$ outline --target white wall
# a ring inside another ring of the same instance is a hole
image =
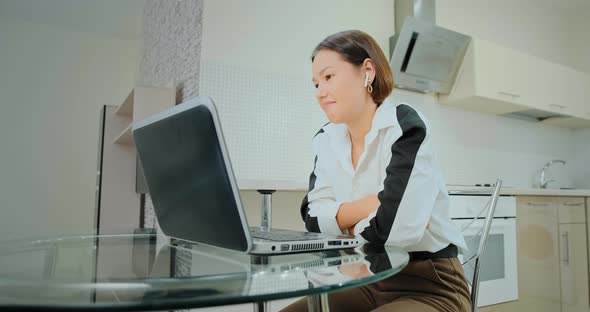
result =
[[[531,0],[520,0],[516,1],[504,0],[487,1],[483,0],[451,0],[449,1],[436,1],[436,22],[441,26],[466,34],[477,37],[558,63],[572,67],[576,67],[574,61],[568,57],[569,39],[567,35],[569,28],[569,20],[564,11],[559,9],[559,4],[555,6],[547,5],[547,1]]]
[[[311,67],[310,58],[313,48],[327,36],[340,31],[351,29],[360,29],[369,32],[378,42],[384,50],[388,51],[388,39],[394,29],[393,0],[372,0],[368,2],[360,2],[355,0],[293,1],[254,0],[247,1],[225,0],[204,0],[202,51],[202,63],[213,63],[232,64],[261,73],[283,73],[308,79],[311,85]]]
[[[306,80],[309,75],[308,55],[313,46],[327,35],[343,29],[360,28],[372,34],[380,43],[384,50],[388,51],[387,38],[393,33],[391,1],[374,3],[371,7],[371,14],[367,15],[362,4],[348,3],[336,6],[328,2],[317,4],[306,3],[278,4],[266,1],[252,1],[242,4],[229,1],[205,1],[202,63],[232,64],[262,75],[286,74]],[[498,176],[506,179],[506,185],[525,187],[530,187],[536,170],[550,159],[560,158],[571,161],[574,147],[572,130],[543,126],[532,123],[459,110],[435,105],[433,97],[412,97],[411,102],[426,112],[437,132],[440,160],[447,175],[448,182],[455,184],[472,184],[492,181]],[[473,35],[553,61],[575,66],[568,57],[567,17],[564,13],[551,7],[538,5],[533,1],[496,1],[492,4],[488,1],[457,0],[437,2],[437,22],[442,26]],[[560,183],[553,186],[572,186],[572,166],[553,170]],[[401,96],[405,93],[395,91],[394,96]],[[226,10],[229,2],[235,10]],[[519,137],[513,136],[515,132],[521,133]]]
[[[351,0],[343,1],[280,1],[258,0],[254,1],[212,0],[204,2],[200,90],[201,95],[211,96],[217,105],[233,165],[238,180],[274,179],[293,181],[305,186],[313,163],[310,146],[312,137],[327,120],[316,101],[311,80],[311,53],[317,44],[328,35],[347,29],[362,29],[372,34],[386,51],[389,36],[393,30],[393,3],[389,0],[371,1],[371,4]]]
[[[332,1],[314,2],[310,1],[282,3],[261,0],[244,2],[205,0],[203,20],[202,63],[206,69],[208,64],[228,64],[240,70],[264,77],[287,76],[293,79],[309,79],[309,53],[317,43],[327,35],[344,29],[358,28],[366,31],[375,37],[384,50],[388,51],[387,39],[393,32],[393,1],[373,1],[370,6],[353,0],[345,3]],[[565,159],[569,164],[564,167],[557,166],[549,173],[560,181],[551,187],[579,186],[580,179],[575,179],[577,145],[575,139],[583,137],[571,130],[539,125],[535,123],[472,112],[438,105],[434,97],[396,90],[392,98],[405,99],[425,112],[431,123],[436,142],[439,160],[449,184],[471,184],[492,182],[498,177],[504,179],[506,186],[531,187],[536,172],[550,159]],[[571,57],[571,39],[567,35],[572,26],[567,11],[531,0],[515,1],[454,0],[450,1],[437,1],[437,23],[442,26],[485,39],[558,63],[573,67],[581,67],[582,56]],[[279,192],[275,209],[289,209],[290,219],[275,215],[275,225],[296,228],[300,227],[298,207],[304,192],[289,192],[282,198]],[[243,192],[251,223],[258,223],[259,196],[254,192]],[[304,141],[299,141],[289,133],[287,139],[299,148],[310,148]],[[207,76],[201,71],[201,91],[207,92]],[[303,101],[300,105],[314,105]],[[309,133],[300,133],[307,139]],[[266,170],[262,166],[253,170]],[[313,92],[303,88],[301,92]],[[289,88],[287,96],[293,94]],[[226,10],[231,5],[233,10]]]
[[[484,39],[580,70],[587,70],[590,66],[587,56],[590,52],[590,36],[587,32],[589,24],[590,6],[573,7],[573,3],[568,4],[548,1],[523,0],[519,1],[497,0],[490,5],[489,1],[477,0],[455,0],[451,1],[437,2],[437,23],[441,26]],[[557,166],[550,171],[559,182],[549,187],[570,186],[582,187],[580,178],[575,178],[580,171],[579,162],[575,161],[575,151],[582,142],[573,135],[575,131],[537,125],[532,123],[515,121],[474,113],[462,120],[469,120],[449,125],[453,133],[464,131],[463,137],[468,139],[453,143],[469,149],[474,145],[468,141],[477,140],[483,130],[488,133],[487,137],[492,139],[492,143],[488,146],[473,149],[466,159],[471,162],[475,159],[482,159],[486,155],[498,159],[490,166],[482,167],[468,166],[473,175],[489,176],[492,171],[505,178],[508,185],[528,186],[526,176],[530,181],[535,170],[541,168],[546,161],[553,159],[563,159],[569,162],[566,167]],[[464,160],[454,159],[450,151],[441,153],[447,168],[453,168]],[[450,117],[449,113],[439,107],[433,107],[430,115]],[[519,180],[513,178],[517,173],[523,175]],[[464,181],[451,177],[450,181]]]
[[[138,42],[130,40],[122,40],[91,33],[78,32],[50,26],[22,22],[0,18],[0,158],[0,235],[2,239],[43,234],[90,232],[93,226],[95,210],[94,206],[99,112],[103,104],[115,105],[121,102],[134,84],[138,65]]]
[[[576,172],[574,176],[575,185],[579,188],[590,189],[590,129],[586,129],[582,130],[577,130],[575,133],[575,160],[574,164],[578,170]]]
[[[576,69],[590,73],[590,58],[588,57],[590,54],[590,32],[588,31],[590,28],[590,9],[581,9],[579,10],[575,10],[569,11],[566,15],[568,20],[567,39],[569,43],[569,46],[567,58],[570,59]]]
[[[565,159],[570,165],[566,167],[557,166],[549,173],[560,182],[548,187],[572,186],[574,144],[572,130],[549,127],[535,123],[463,110],[438,104],[436,98],[429,96],[421,96],[415,93],[399,90],[395,90],[393,97],[408,101],[424,112],[430,122],[439,162],[449,184],[473,185],[479,183],[492,183],[498,178],[502,179],[506,187],[519,187],[528,188],[532,187],[536,173],[550,159]]]
[[[584,71],[590,74],[590,31],[590,10],[581,10],[577,11],[572,11],[569,15],[570,24],[569,35],[569,41],[571,42],[570,57],[578,66],[578,70]],[[575,130],[576,163],[574,163],[577,169],[574,176],[575,185],[580,188],[590,188],[590,129]],[[590,100],[589,98],[586,105],[590,106]]]
[[[279,172],[303,182],[307,180],[312,166],[311,149],[311,138],[323,124],[323,115],[316,102],[312,85],[310,56],[313,49],[325,37],[339,31],[350,29],[361,29],[371,34],[384,50],[388,51],[388,39],[394,28],[393,2],[389,0],[374,0],[367,2],[350,0],[310,1],[279,1],[263,0],[243,1],[221,0],[205,0],[203,14],[203,32],[201,51],[201,95],[213,96],[219,107],[226,140],[238,179],[269,175]],[[302,229],[298,209],[304,192],[279,192],[273,196],[273,226],[285,228]],[[271,141],[271,151],[282,150],[303,155],[294,166],[298,169],[300,161],[306,163],[305,170],[287,170],[295,167],[285,163],[286,157],[265,158],[264,151],[258,148],[256,138],[264,134],[268,127],[281,132],[283,139]],[[242,195],[250,224],[259,224],[260,196],[255,192],[244,191]],[[241,101],[247,105],[237,114],[226,109],[224,99],[224,92],[230,93],[236,101]],[[302,114],[306,114],[310,126],[297,133],[290,131],[296,128],[290,121],[295,115],[300,121]],[[255,158],[260,154],[260,161],[253,166],[242,164],[233,152]],[[277,116],[270,116],[269,112],[281,112],[280,118],[284,123],[275,127]],[[264,121],[253,126],[247,122],[252,118]],[[236,118],[228,123],[227,116]],[[241,84],[237,85],[231,83],[237,80]],[[254,110],[264,115],[253,114]]]

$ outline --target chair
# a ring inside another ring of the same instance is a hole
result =
[[[473,238],[467,242],[468,247],[474,240],[479,239],[478,249],[473,252],[469,249],[461,262],[465,272],[472,272],[473,276],[470,282],[471,290],[472,311],[475,312],[478,310],[477,306],[480,272],[484,257],[487,239],[493,220],[493,218],[502,184],[502,180],[497,180],[495,184],[489,200],[480,212],[465,226],[461,229],[463,233],[478,219],[487,211],[482,228],[475,235],[471,234]]]

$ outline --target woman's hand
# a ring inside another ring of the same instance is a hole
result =
[[[366,218],[368,216],[375,211],[376,211],[381,204],[377,196],[377,194],[373,194],[367,196],[363,198],[360,199],[363,200],[363,204],[366,210],[366,214],[362,219]]]
[[[376,194],[371,194],[354,201],[345,203],[340,206],[336,218],[338,224],[341,229],[348,229],[348,230],[360,221],[368,216],[376,210],[377,210],[380,205],[380,202]]]

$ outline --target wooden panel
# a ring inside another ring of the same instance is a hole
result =
[[[586,228],[585,224],[559,224],[561,244],[560,248],[561,252],[560,263],[561,273],[561,312],[571,312],[590,311],[589,305],[588,270]]]
[[[548,309],[544,307],[545,303],[535,300],[531,297],[526,297],[524,298],[520,298],[516,301],[498,304],[479,308],[478,311],[483,312],[529,312],[544,311],[548,311]],[[554,310],[554,312],[558,312],[559,310]],[[554,304],[551,306],[559,306]]]
[[[174,96],[174,92],[172,88],[142,87],[137,87],[134,89],[133,122],[135,123],[164,110],[175,105]]]
[[[561,307],[561,299],[560,278],[557,211],[556,205],[552,198],[536,197],[517,197],[517,214],[518,266],[519,298],[518,303],[519,311],[541,311],[552,312],[559,311]]]
[[[559,218],[559,223],[586,223],[586,215],[584,197],[560,197],[556,199]]]
[[[105,116],[105,124],[104,136],[102,176],[101,201],[99,212],[99,225],[100,229],[132,229],[139,225],[140,198],[135,192],[135,165],[136,155],[134,147],[125,145],[111,144],[114,138],[128,126],[128,118],[114,114],[115,107],[108,106]]]

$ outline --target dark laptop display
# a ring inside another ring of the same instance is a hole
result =
[[[210,245],[223,246],[232,249],[246,251],[248,247],[245,235],[234,235],[243,229],[239,214],[226,212],[238,211],[219,145],[212,117],[205,106],[195,106],[187,113],[173,115],[135,130],[134,137],[149,188],[160,226],[168,236],[203,242]],[[205,219],[208,222],[198,222]]]
[[[207,97],[196,97],[188,101],[134,124],[133,136],[160,227],[166,235],[179,239],[258,254],[286,253],[316,250],[350,248],[358,245],[358,240],[348,235],[332,235],[284,230],[259,231],[251,233],[243,210],[242,203],[227,151],[216,109],[211,99]]]

